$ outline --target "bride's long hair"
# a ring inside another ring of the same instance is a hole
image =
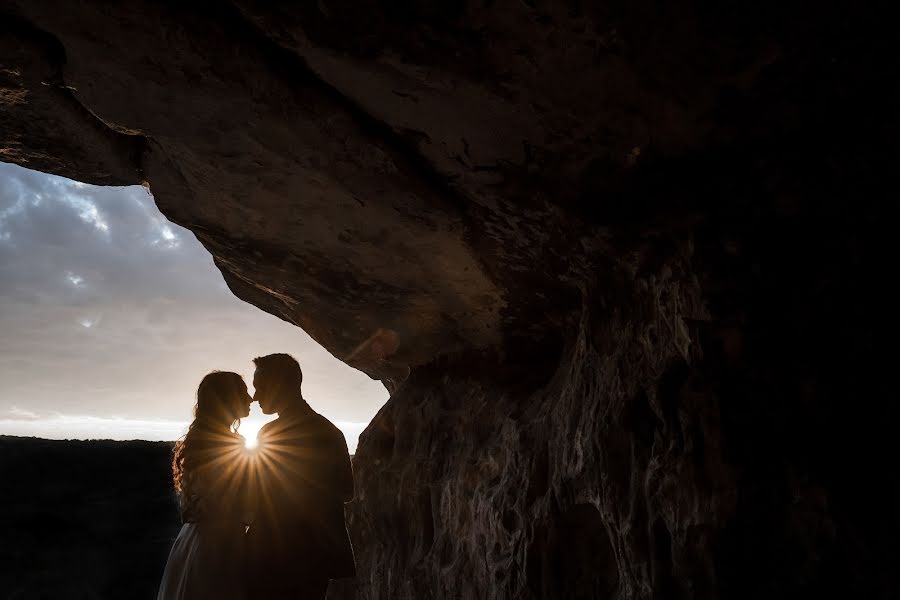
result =
[[[234,442],[229,433],[236,433],[240,423],[239,415],[246,395],[246,385],[240,375],[230,372],[213,371],[204,377],[197,390],[197,400],[194,410],[194,419],[185,435],[175,443],[172,467],[174,484],[183,512],[187,509],[194,496],[192,488],[193,479],[198,469],[210,463],[225,444]]]

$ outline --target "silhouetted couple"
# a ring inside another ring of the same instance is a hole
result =
[[[354,558],[344,523],[343,504],[353,498],[353,481],[347,445],[342,433],[328,420],[311,409],[301,395],[302,372],[298,363],[288,354],[275,354],[255,359],[255,397],[251,398],[240,375],[220,371],[206,375],[198,387],[195,417],[186,436],[176,444],[173,466],[174,483],[180,499],[183,525],[171,551],[157,600],[291,600],[324,598],[329,579],[355,576]],[[241,436],[236,433],[240,418],[247,416],[254,399],[266,414],[278,413],[279,418],[260,429],[257,449],[248,452]]]

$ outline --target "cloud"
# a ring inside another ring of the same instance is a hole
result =
[[[28,421],[38,419],[41,417],[38,414],[32,411],[21,409],[16,406],[12,406],[8,411],[11,416],[15,419],[20,420],[24,420]]]
[[[159,212],[145,187],[115,188],[86,185],[0,163],[0,332],[0,417],[14,406],[42,415],[46,411],[108,419],[111,414],[126,420],[108,422],[127,430],[130,422],[158,419],[181,423],[190,418],[197,384],[205,373],[213,369],[237,371],[250,381],[253,357],[281,350],[295,355],[304,367],[304,393],[314,408],[335,421],[366,423],[388,398],[383,386],[333,358],[300,330],[233,297],[208,253],[190,232],[169,222]],[[78,431],[86,420],[65,421]],[[0,434],[13,424],[0,419]]]

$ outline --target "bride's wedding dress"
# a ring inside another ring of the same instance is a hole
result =
[[[243,498],[244,484],[240,465],[223,455],[192,474],[191,498],[183,504],[182,516],[183,524],[171,550],[156,600],[239,600],[243,599],[245,563],[244,559],[246,520]]]

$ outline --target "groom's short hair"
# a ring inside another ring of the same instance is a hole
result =
[[[262,372],[266,377],[272,377],[286,382],[294,379],[299,387],[302,383],[303,375],[299,363],[291,355],[284,353],[276,353],[253,359],[253,362],[258,370]]]

